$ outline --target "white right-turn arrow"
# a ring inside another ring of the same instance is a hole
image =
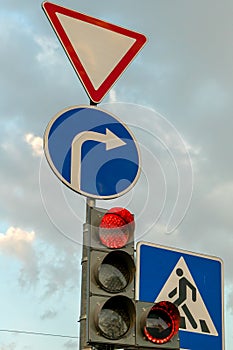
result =
[[[72,142],[71,149],[71,184],[74,189],[78,191],[80,190],[81,170],[81,151],[83,143],[87,141],[94,141],[104,143],[106,144],[106,151],[119,147],[124,146],[126,143],[106,127],[106,133],[104,134],[92,131],[86,131],[82,132],[75,136]]]

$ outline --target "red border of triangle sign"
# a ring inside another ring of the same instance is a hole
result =
[[[146,43],[147,39],[144,35],[127,29],[78,12],[46,1],[42,3],[42,7],[62,45],[78,76],[92,102],[99,103],[104,97],[116,81]]]

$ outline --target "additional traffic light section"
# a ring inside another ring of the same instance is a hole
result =
[[[178,350],[180,349],[179,338],[179,333],[180,317],[179,312],[176,306],[172,303],[168,301],[162,301],[154,304],[152,303],[138,301],[137,305],[136,346],[142,348],[152,348],[163,349]]]
[[[87,313],[88,317],[88,336],[87,343],[93,345],[98,348],[98,346],[111,344],[115,347],[130,346],[135,346],[135,334],[136,314],[134,290],[135,265],[134,260],[134,217],[126,208],[114,208],[107,211],[99,208],[90,208],[90,226],[88,230],[90,234],[89,269],[89,283],[88,288],[89,292]]]

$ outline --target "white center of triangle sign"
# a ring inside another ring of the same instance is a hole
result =
[[[156,302],[169,299],[172,302],[176,303],[177,306],[179,306],[180,315],[182,320],[181,324],[181,328],[187,331],[195,332],[200,333],[205,333],[217,336],[218,334],[216,329],[211,318],[199,291],[193,278],[183,257],[181,257],[177,263],[165,284],[161,291],[155,300]]]
[[[180,345],[182,350],[204,350],[208,349],[215,350],[224,350],[223,321],[223,298],[222,263],[221,259],[170,248],[143,242],[137,244],[137,255],[136,298],[137,300],[149,302],[157,302],[165,300],[173,302],[178,308],[181,316],[180,329]]]
[[[49,2],[43,2],[42,7],[46,14],[65,51],[91,100],[95,103],[99,103],[137,54],[142,48],[146,42],[146,38],[144,35],[89,16],[60,6]]]

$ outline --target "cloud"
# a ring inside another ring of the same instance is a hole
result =
[[[49,258],[48,260],[44,254],[42,256],[43,260],[43,264],[41,267],[41,282],[42,280],[44,294],[43,295],[44,300],[47,300],[48,297],[63,295],[64,291],[72,290],[77,282],[74,277],[77,273],[77,268],[79,261],[79,257],[74,248],[73,253],[71,252],[59,251],[52,249],[51,250],[47,249]]]
[[[45,36],[35,36],[34,40],[39,46],[41,50],[39,52],[36,56],[36,60],[37,59],[39,64],[51,65],[59,63],[59,56],[57,52],[58,47],[59,49],[59,43],[54,39],[56,38],[51,39],[51,37]]]
[[[21,287],[29,287],[38,285],[42,288],[40,293],[45,301],[47,296],[60,295],[64,294],[64,290],[71,290],[77,281],[75,281],[74,276],[77,275],[77,266],[79,266],[79,254],[77,254],[77,248],[69,241],[58,235],[56,239],[58,242],[60,239],[60,248],[54,245],[50,246],[47,242],[39,240],[36,241],[36,235],[34,231],[29,232],[17,227],[9,227],[5,234],[0,234],[0,252],[9,257],[13,257],[19,264],[20,268],[18,274],[18,282]],[[51,319],[56,317],[57,312],[52,309],[48,309],[41,315],[40,319]]]
[[[43,142],[42,138],[34,135],[35,134],[29,133],[27,134],[26,134],[24,138],[26,142],[26,143],[30,145],[33,151],[33,155],[37,156],[41,156],[43,153]]]
[[[232,210],[233,188],[233,181],[226,182],[222,183],[221,183],[214,187],[211,191],[206,197],[206,206],[212,214],[215,225],[216,225],[218,221],[222,226],[224,223],[224,227],[230,229],[228,230],[233,230]]]
[[[19,282],[21,286],[28,285],[28,283],[35,283],[38,277],[38,271],[37,260],[35,250],[33,246],[33,243],[35,239],[35,232],[33,231],[29,232],[25,231],[20,228],[16,228],[11,226],[7,229],[6,234],[0,234],[0,251],[5,254],[13,257],[20,262],[22,266],[20,271]]]
[[[68,340],[68,341],[64,343],[64,347],[67,349],[77,349],[77,340]]]
[[[0,249],[7,254],[11,255],[22,261],[26,261],[28,259],[28,255],[30,255],[31,249],[31,243],[34,241],[35,237],[35,233],[34,231],[28,232],[21,229],[20,228],[10,227],[6,232],[6,234],[0,234]]]
[[[41,320],[50,319],[52,319],[56,317],[57,316],[57,312],[53,310],[49,309],[47,310],[40,316]]]

